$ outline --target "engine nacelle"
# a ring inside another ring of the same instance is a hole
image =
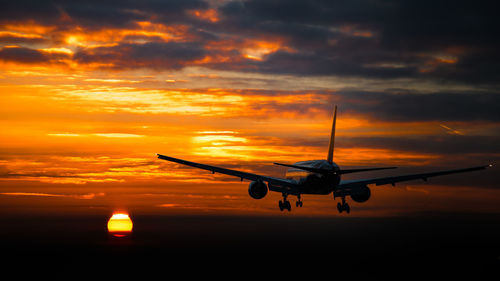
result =
[[[267,195],[268,191],[268,187],[264,182],[260,181],[252,181],[249,185],[248,192],[251,197],[255,199],[261,199],[265,197]]]
[[[367,187],[369,186],[365,186],[352,190],[350,195],[353,201],[360,203],[366,202],[371,196],[371,190]]]

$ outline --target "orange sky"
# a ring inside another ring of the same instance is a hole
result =
[[[478,136],[487,140],[498,139],[498,122],[494,120],[439,120],[435,118],[387,118],[358,108],[372,106],[373,101],[349,95],[349,91],[395,92],[391,88],[405,87],[407,91],[428,92],[474,88],[466,84],[443,84],[432,81],[421,83],[407,79],[378,80],[372,77],[304,76],[278,73],[252,72],[253,66],[280,52],[295,54],[299,51],[291,39],[284,36],[223,34],[216,39],[204,40],[203,53],[194,52],[186,56],[175,53],[176,58],[163,59],[135,53],[135,46],[146,47],[147,43],[178,44],[187,48],[202,36],[187,23],[165,23],[139,19],[124,27],[89,28],[76,24],[70,14],[61,12],[60,24],[68,22],[71,28],[30,20],[2,23],[0,53],[0,140],[0,201],[10,208],[46,203],[56,209],[68,204],[90,207],[94,205],[134,209],[138,212],[243,212],[274,213],[280,196],[275,194],[257,202],[247,196],[246,184],[236,179],[195,170],[156,160],[156,153],[280,177],[284,170],[271,164],[276,161],[288,163],[325,157],[333,104],[339,105],[336,159],[340,166],[367,166],[438,167],[471,166],[461,161],[469,159],[472,165],[499,158],[496,148],[460,152],[458,148],[441,154],[439,148]],[[374,198],[358,211],[361,215],[386,214],[428,210],[455,210],[466,201],[466,197],[451,191],[461,187],[465,192],[471,181],[460,186],[438,181],[444,186],[403,184],[401,189],[374,188]],[[301,213],[332,215],[337,214],[331,197],[308,197]],[[225,19],[216,8],[186,11],[185,16],[203,23],[216,25]],[[455,64],[460,52],[428,59],[418,71],[428,72],[444,65]],[[492,211],[490,201],[500,193],[487,189],[483,195],[472,198],[473,206],[483,206],[480,211]],[[345,26],[337,30],[344,36],[372,38],[376,33]],[[442,145],[425,150],[426,141]],[[379,104],[382,112],[387,104]]]
[[[224,89],[149,89],[123,86],[95,80],[93,85],[79,85],[81,78],[70,84],[31,84],[31,79],[38,79],[30,75],[21,77],[22,83],[5,83],[2,87],[2,150],[2,199],[24,206],[30,202],[48,203],[57,210],[57,204],[107,205],[111,208],[127,208],[140,212],[174,212],[273,213],[280,196],[275,194],[257,202],[246,195],[247,183],[240,183],[238,179],[182,167],[155,159],[155,152],[177,157],[275,176],[283,176],[284,170],[271,164],[276,161],[291,163],[302,160],[324,158],[331,119],[327,112],[308,112],[304,114],[286,111],[287,103],[316,101],[321,99],[320,94],[292,92],[277,96],[252,94],[247,95],[238,90]],[[343,139],[359,137],[417,137],[431,135],[444,136],[450,133],[434,122],[390,122],[371,120],[346,113],[341,110],[338,119],[336,162],[344,166],[418,166],[448,164],[447,155],[371,146],[369,142],[363,147],[346,147]],[[450,194],[455,188],[417,185],[416,189],[411,182],[398,189],[374,187],[374,198],[360,208],[358,215],[382,214],[378,212],[371,213],[363,208],[377,205],[384,214],[397,214],[411,210],[424,210],[430,206],[438,209],[455,208],[460,205],[455,202],[449,206]],[[300,211],[304,214],[335,215],[334,203],[331,197],[304,196],[308,206]],[[283,112],[270,107],[252,111],[260,103],[265,104],[271,102],[283,106]],[[465,196],[454,194],[452,198],[464,203]],[[483,204],[485,211],[491,211],[490,204]],[[491,197],[479,198],[477,205]],[[436,197],[448,200],[445,204]],[[383,206],[394,206],[392,211]]]

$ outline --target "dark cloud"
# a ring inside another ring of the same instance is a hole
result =
[[[55,27],[54,33],[78,29],[84,31],[112,28],[137,27],[136,22],[141,21],[169,24],[182,24],[188,27],[192,37],[185,38],[183,42],[198,46],[200,50],[193,53],[194,47],[186,45],[186,52],[181,52],[176,44],[153,47],[149,45],[137,46],[121,45],[115,48],[125,51],[117,57],[111,58],[113,49],[83,50],[78,57],[85,60],[92,56],[112,60],[135,60],[145,57],[145,62],[131,66],[171,69],[189,65],[192,59],[181,63],[182,54],[191,54],[198,58],[202,48],[207,48],[215,42],[219,47],[210,49],[214,56],[225,57],[225,60],[214,60],[204,65],[209,68],[275,74],[310,75],[329,75],[379,79],[406,78],[492,85],[497,85],[500,80],[500,74],[497,70],[500,63],[500,40],[496,34],[500,24],[495,13],[496,9],[491,3],[451,1],[418,1],[368,0],[346,1],[259,0],[231,1],[219,5],[217,9],[218,22],[211,22],[194,17],[189,11],[216,7],[207,1],[197,0],[182,0],[162,1],[158,0],[136,1],[129,0],[85,1],[54,0],[48,1],[20,0],[16,1],[3,1],[0,13],[0,24],[28,21]],[[265,56],[259,61],[243,58],[240,45],[220,47],[223,41],[233,42],[252,40],[278,41],[283,43],[282,47]],[[167,53],[181,54],[178,62],[173,63],[169,60],[147,60],[154,55],[140,53],[152,49]],[[3,38],[3,42],[32,44],[28,39],[12,38]],[[147,37],[148,42],[160,41],[159,37]],[[141,39],[127,37],[126,40]],[[175,49],[169,52],[166,47]]]
[[[152,42],[141,44],[122,44],[117,46],[107,47],[99,47],[91,49],[81,49],[75,54],[74,58],[78,63],[86,64],[95,62],[100,63],[111,64],[110,68],[124,69],[144,67],[159,69],[180,69],[192,61],[200,59],[204,56],[205,52],[201,46],[192,43],[158,42]]]
[[[342,106],[345,110],[368,115],[376,119],[392,121],[472,121],[476,120],[496,122],[500,121],[499,107],[500,101],[500,94],[495,92],[494,93],[482,92],[460,92],[456,93],[450,92],[419,93],[405,92],[368,92],[342,91],[336,94],[342,95]]]
[[[493,157],[499,158],[500,154],[500,144],[497,136],[488,136],[444,135],[432,136],[418,136],[378,137],[341,137],[338,144],[342,147],[361,147],[380,148],[393,149],[391,150],[441,155],[447,155],[454,154],[458,155],[471,154],[482,154],[490,158],[491,161]]]
[[[208,4],[201,0],[171,0],[167,1],[155,0],[139,1],[125,0],[127,1],[116,0],[98,1],[100,0],[88,1],[71,1],[61,1],[57,4],[74,21],[87,27],[92,27],[99,28],[103,26],[123,27],[124,25],[131,24],[136,21],[143,21],[152,20],[167,23],[177,23],[188,22],[189,18],[185,14],[186,10],[197,9],[205,9]]]
[[[369,22],[385,16],[379,12],[391,7],[387,2],[363,0],[364,1],[330,1],[326,0],[304,1],[297,0],[285,1],[273,0],[269,1],[263,0],[252,0],[248,1],[238,1],[230,2],[221,9],[226,15],[236,18],[244,17],[247,20],[255,18],[261,21],[271,20],[303,24],[310,24],[321,25],[335,23],[356,23],[360,21]]]
[[[329,74],[338,75],[382,78],[415,77],[464,81],[474,83],[497,83],[499,76],[498,71],[491,71],[499,65],[500,57],[496,51],[499,47],[500,40],[494,35],[500,26],[495,13],[496,8],[489,3],[477,3],[454,1],[412,2],[402,1],[278,1],[250,0],[229,3],[220,9],[226,21],[225,27],[252,36],[263,34],[288,37],[288,41],[298,52],[291,54],[277,53],[258,66],[259,71],[277,73],[287,73],[305,75]],[[457,62],[450,64],[439,64],[439,56],[451,56]],[[289,68],[296,62],[296,67]]]
[[[29,64],[52,63],[58,63],[59,59],[69,58],[70,56],[69,54],[61,53],[48,53],[28,48],[20,47],[5,47],[0,50],[0,60],[8,62],[13,62]]]
[[[498,43],[499,39],[493,35],[499,24],[496,18],[494,3],[473,3],[466,1],[420,1],[416,2],[359,0],[355,1],[337,1],[319,0],[309,1],[293,0],[289,1],[271,0],[249,0],[245,1],[230,2],[220,9],[231,22],[242,24],[238,27],[252,29],[251,23],[261,23],[274,22],[308,26],[315,26],[339,28],[343,26],[348,26],[356,30],[366,30],[378,33],[384,46],[390,46],[392,50],[400,49],[422,51],[422,49],[431,50],[437,50],[442,47],[466,44],[474,45],[488,43]]]
[[[371,120],[407,122],[430,121],[442,122],[449,121],[475,121],[500,122],[499,106],[500,102],[500,92],[482,92],[478,91],[458,92],[441,92],[423,93],[399,90],[375,91],[357,91],[351,90],[329,91],[268,91],[246,90],[239,93],[249,95],[301,95],[309,93],[325,97],[314,101],[304,102],[299,99],[295,102],[285,104],[272,101],[266,101],[255,103],[252,107],[254,111],[265,110],[270,115],[278,114],[284,112],[294,112],[299,115],[312,114],[317,114],[318,110],[329,116],[331,115],[332,105],[338,104],[340,112],[360,116],[365,116]]]
[[[35,20],[38,22],[48,23],[52,23],[60,17],[60,12],[55,5],[53,1],[24,0],[13,1],[2,0],[1,2],[2,9],[0,9],[0,23],[15,22],[21,22],[31,20],[31,21]]]
[[[42,53],[36,50],[25,48],[15,47],[17,48],[2,48],[0,51],[0,59],[4,61],[12,62],[29,63],[41,63],[49,61],[48,57]]]
[[[351,57],[341,55],[329,56],[322,54],[312,53],[314,54],[298,53],[278,52],[269,56],[267,60],[258,64],[259,70],[266,73],[276,73],[302,75],[326,75],[349,76],[376,78],[390,78],[409,77],[415,75],[418,70],[414,67],[394,67],[372,66],[365,66],[361,63],[354,63],[358,60],[365,60],[355,54]]]
[[[171,0],[167,1],[155,0],[134,1],[130,0],[107,0],[101,1],[97,0],[83,1],[59,0],[20,0],[18,1],[2,1],[2,8],[0,12],[0,22],[21,21],[30,20],[47,25],[57,25],[62,28],[66,28],[64,25],[60,25],[63,21],[71,27],[79,26],[85,28],[122,27],[135,21],[149,20],[154,19],[165,22],[186,21],[185,11],[191,9],[203,9],[207,8],[207,3],[201,0]]]
[[[4,35],[0,35],[0,43],[11,44],[35,44],[46,43],[50,42],[46,39],[41,37],[25,37],[14,34],[2,34]]]

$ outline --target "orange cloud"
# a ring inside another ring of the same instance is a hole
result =
[[[43,40],[43,47],[24,45],[14,52],[3,47],[0,54],[0,60],[16,64],[37,63],[74,70],[115,69],[121,70],[126,69],[148,68],[159,69],[177,69],[190,65],[201,65],[210,67],[225,65],[231,69],[250,69],[255,67],[244,63],[249,60],[262,61],[270,55],[278,51],[295,52],[293,48],[286,45],[283,38],[268,38],[264,37],[250,38],[234,36],[220,36],[212,40],[204,40],[187,24],[167,24],[144,20],[134,22],[122,28],[111,27],[93,28],[88,28],[78,25],[63,29],[52,26],[34,25],[29,23],[14,25],[5,25],[0,32],[0,39],[14,44],[28,40]],[[190,11],[192,16],[212,22],[217,22],[219,18],[216,9]]]
[[[0,29],[0,40],[12,45],[4,45],[0,50],[0,61],[11,64],[35,64],[69,68],[73,70],[120,67],[119,61],[128,59],[123,57],[131,47],[124,47],[115,52],[113,48],[117,48],[121,45],[134,44],[139,47],[146,43],[157,42],[167,43],[172,42],[191,42],[197,37],[189,32],[189,26],[180,24],[173,24],[169,25],[147,21],[137,21],[134,25],[121,28],[114,28],[88,29],[77,25],[72,28],[62,29],[52,26],[35,25],[29,22],[12,25],[3,25]],[[101,53],[92,60],[85,60],[81,57],[95,54],[98,49]],[[128,65],[136,67],[132,60]],[[27,43],[22,46],[17,43]],[[193,60],[199,59],[196,56]]]
[[[340,32],[353,36],[360,37],[365,37],[369,38],[374,36],[374,33],[370,31],[366,30],[358,29],[358,26],[356,25],[344,24],[346,25],[343,25],[339,28]]]
[[[419,69],[419,71],[423,73],[435,71],[437,68],[443,65],[451,65],[456,64],[459,60],[457,56],[448,54],[440,54],[438,55],[431,55],[431,59],[430,57]]]
[[[214,23],[218,22],[220,19],[220,17],[216,9],[207,9],[205,10],[191,10],[187,12],[190,15],[202,20]]]
[[[101,193],[75,194],[58,194],[27,192],[3,192],[5,193],[0,193],[0,195],[11,196],[25,196],[46,197],[57,197],[70,198],[83,199],[90,200],[88,199],[93,199],[99,196],[105,196],[105,193]]]
[[[29,33],[25,33],[10,31],[0,31],[0,38],[4,38],[9,37],[16,38],[35,39],[39,39],[43,38],[43,36],[39,34]]]
[[[89,48],[104,47],[110,47],[118,45],[120,43],[131,43],[136,42],[141,43],[160,40],[164,42],[174,41],[179,42],[185,41],[192,36],[188,33],[189,26],[179,24],[169,25],[154,23],[147,21],[141,21],[136,23],[136,28],[127,28],[117,29],[111,28],[96,30],[86,30],[78,28],[69,32],[62,32],[61,35],[69,46],[77,46]]]
[[[206,61],[203,63],[228,62],[240,62],[242,57],[235,57],[234,51],[237,51],[243,58],[260,61],[264,60],[265,57],[279,50],[283,50],[289,52],[294,52],[293,48],[289,47],[285,45],[285,40],[281,38],[241,38],[224,38],[214,41],[210,41],[206,43],[205,48],[208,50],[218,51],[219,59]],[[219,58],[224,55],[224,60]]]
[[[282,43],[278,41],[257,41],[249,40],[244,43],[244,47],[240,51],[245,58],[256,60],[263,60],[265,56],[277,51],[282,47]]]
[[[17,23],[5,24],[0,27],[6,31],[3,32],[14,32],[14,33],[27,35],[31,37],[44,37],[52,32],[58,28],[56,26],[48,25],[44,25],[36,23],[33,21],[25,21],[27,22]]]

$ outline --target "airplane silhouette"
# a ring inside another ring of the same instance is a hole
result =
[[[291,204],[287,199],[288,195],[297,196],[296,207],[302,207],[301,194],[328,195],[332,192],[334,199],[340,196],[341,202],[336,203],[339,213],[345,212],[350,214],[350,207],[345,198],[349,197],[354,201],[360,203],[366,202],[371,196],[370,184],[381,185],[390,184],[394,185],[398,182],[420,179],[426,181],[431,177],[482,170],[492,166],[492,164],[467,168],[387,177],[352,180],[340,180],[343,174],[390,169],[394,169],[398,167],[387,167],[352,169],[342,169],[333,161],[337,106],[335,106],[332,127],[327,156],[327,160],[313,160],[297,162],[293,164],[273,163],[277,165],[284,166],[289,168],[286,173],[286,178],[277,178],[198,163],[158,154],[158,158],[188,166],[237,177],[251,181],[248,190],[249,195],[255,199],[262,199],[267,195],[268,191],[281,192],[284,199],[279,201],[279,209],[291,211]]]

